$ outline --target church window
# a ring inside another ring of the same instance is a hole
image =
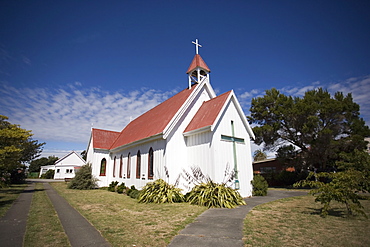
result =
[[[141,167],[141,158],[140,149],[137,153],[136,168],[136,178],[139,179],[140,179]]]
[[[130,163],[131,159],[130,161],[131,157],[131,155],[132,154],[128,153],[127,160],[127,178],[130,178],[131,166],[131,161]]]
[[[116,155],[114,158],[113,171],[113,177],[115,177],[116,163]]]
[[[123,157],[121,154],[120,161],[119,176],[121,179],[122,177],[122,171],[123,161]]]
[[[104,157],[101,162],[100,171],[100,176],[105,176],[106,174],[106,160]]]
[[[153,149],[151,148],[149,149],[148,162],[148,179],[153,179],[154,172],[153,171],[153,166],[154,168],[153,164],[154,162],[153,153]]]

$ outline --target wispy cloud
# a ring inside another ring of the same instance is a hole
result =
[[[34,134],[35,139],[83,143],[87,143],[92,125],[96,128],[102,128],[112,130],[119,131],[129,123],[130,119],[133,119],[160,103],[176,92],[164,92],[152,89],[143,88],[139,90],[130,92],[110,92],[95,88],[85,89],[81,87],[81,83],[77,82],[62,88],[55,89],[37,88],[16,88],[6,84],[0,86],[0,104],[2,108],[1,114],[8,116],[12,123],[20,124],[22,128],[31,130]]]
[[[327,83],[322,83],[318,81],[313,82],[309,85],[306,85],[298,87],[288,87],[278,88],[279,91],[287,95],[302,97],[306,91],[316,89],[321,87],[328,90],[333,96],[336,91],[343,92],[345,95],[351,92],[354,102],[360,105],[360,113],[368,125],[370,125],[370,102],[369,98],[370,94],[370,75],[367,76],[349,78],[346,80],[337,82]],[[258,97],[262,97],[264,94],[264,90],[252,89],[251,91],[243,92],[238,95],[241,103],[247,114],[250,107],[251,102],[252,98]]]
[[[9,117],[12,123],[20,124],[22,128],[32,130],[35,139],[50,142],[58,142],[87,144],[90,135],[91,127],[119,131],[123,129],[130,121],[175,94],[177,91],[169,91],[165,92],[148,88],[128,92],[124,91],[112,92],[103,90],[99,88],[85,88],[77,81],[66,86],[54,89],[44,88],[16,88],[8,84],[0,84],[0,96],[1,114]],[[352,93],[355,102],[359,104],[361,115],[369,126],[370,120],[370,102],[368,98],[370,94],[370,76],[351,78],[343,81],[326,84],[316,82],[300,87],[286,87],[278,89],[284,94],[296,96],[302,96],[305,91],[320,87],[326,88],[332,94],[337,91],[345,93]],[[251,98],[263,96],[264,91],[260,89],[253,89],[246,92],[239,93],[238,97],[246,113],[249,114]],[[45,149],[42,156],[57,155],[61,157],[68,152],[66,147],[56,150],[54,146],[49,146],[50,150]]]

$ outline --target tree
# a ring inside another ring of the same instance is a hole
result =
[[[321,88],[315,90],[307,91],[302,98],[289,96],[280,93],[277,89],[266,90],[265,96],[252,99],[250,121],[258,126],[252,128],[256,136],[255,144],[265,144],[265,150],[273,150],[277,151],[279,157],[294,164],[297,170],[305,169],[309,167],[314,167],[325,170],[336,165],[334,163],[340,159],[339,153],[350,153],[356,150],[365,150],[366,144],[364,137],[370,135],[369,127],[365,125],[364,121],[359,115],[359,105],[353,102],[351,94],[344,95],[340,92],[336,92],[333,97],[325,90]]]
[[[255,151],[253,157],[254,155],[254,161],[261,161],[266,159],[267,157],[266,153],[264,152],[260,149],[259,149]]]
[[[39,172],[41,166],[53,165],[59,158],[54,156],[49,156],[48,158],[44,157],[37,159],[31,161],[29,168],[29,172]]]
[[[8,117],[0,115],[0,178],[3,180],[8,178],[7,174],[11,174],[15,169],[20,168],[24,168],[26,163],[39,156],[42,151],[42,146],[46,143],[38,143],[38,141],[31,139],[33,135],[30,130],[21,129],[19,125],[13,124],[7,121]],[[12,173],[15,174],[19,173]]]
[[[89,163],[85,165],[84,165],[76,172],[75,176],[70,182],[68,185],[68,188],[71,189],[88,190],[97,188],[97,179],[92,175],[92,171],[91,164]]]
[[[43,179],[52,179],[54,178],[55,170],[49,169],[46,173],[42,174],[41,177]]]
[[[320,202],[323,206],[320,214],[325,217],[329,212],[330,208],[330,204],[333,200],[344,204],[346,207],[348,215],[352,215],[354,212],[359,213],[367,217],[359,200],[364,198],[358,192],[369,192],[369,185],[370,185],[368,172],[366,173],[350,168],[350,169],[338,172],[325,172],[317,173],[311,172],[307,178],[293,185],[296,187],[309,186],[315,189],[310,190],[309,194],[316,196],[315,202]],[[364,152],[365,155],[369,156],[369,155]]]
[[[81,155],[81,156],[86,162],[87,157],[87,153],[85,149],[84,151],[82,151],[80,155]]]

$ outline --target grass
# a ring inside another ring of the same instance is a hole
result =
[[[7,211],[11,206],[14,201],[18,198],[20,194],[27,186],[27,184],[14,184],[9,187],[5,188],[0,188],[0,218],[4,216]]]
[[[44,189],[43,184],[39,183],[35,183],[35,191],[32,200],[31,207],[29,213],[24,241],[24,247],[33,246],[56,246],[61,247],[70,246],[69,241],[66,235],[55,210],[53,206]]]
[[[139,204],[137,200],[121,194],[109,192],[105,190],[92,190],[84,191],[67,189],[65,183],[52,183],[51,185],[75,208],[96,227],[107,240],[114,246],[166,246],[175,235],[189,223],[193,221],[196,217],[208,208],[187,204],[189,203],[161,204]]]
[[[244,240],[245,246],[370,246],[370,220],[362,216],[347,216],[345,207],[341,204],[337,203],[333,203],[329,216],[323,219],[320,215],[321,204],[314,202],[314,196],[301,196],[303,197],[288,198],[260,205],[251,210],[244,221]],[[365,208],[366,215],[370,216],[370,200],[360,201]]]

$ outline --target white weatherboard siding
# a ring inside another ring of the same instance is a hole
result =
[[[56,161],[54,165],[55,167],[54,179],[58,179],[73,178],[75,175],[75,168],[78,167],[85,165],[85,161],[76,153],[73,151],[60,159]]]
[[[164,162],[164,154],[165,140],[161,139],[156,140],[139,145],[120,149],[113,152],[109,155],[105,153],[101,156],[97,156],[97,159],[100,163],[104,156],[107,160],[106,176],[99,176],[100,170],[100,164],[94,168],[93,174],[97,174],[99,181],[98,183],[100,187],[107,187],[111,182],[116,181],[120,183],[124,182],[127,187],[133,185],[140,190],[148,181],[152,181],[161,178],[165,179]],[[153,179],[148,180],[148,152],[151,147],[153,150],[154,175]],[[140,149],[141,161],[140,179],[136,178],[137,153]],[[130,178],[128,178],[127,165],[130,164]],[[122,174],[120,174],[121,164],[121,154],[122,156]],[[130,152],[130,161],[128,164],[128,155]],[[114,159],[116,156],[116,163],[114,166]]]
[[[183,173],[183,169],[189,170],[189,168],[193,165],[189,159],[186,141],[186,137],[182,134],[192,119],[203,103],[211,98],[210,92],[205,88],[208,84],[205,82],[199,86],[199,92],[194,92],[198,94],[196,94],[193,100],[189,106],[185,111],[176,125],[171,134],[167,139],[166,154],[166,162],[170,176],[169,181],[174,184],[178,177]]]
[[[215,130],[214,138],[215,152],[215,164],[217,164],[217,169],[221,169],[229,163],[230,169],[234,169],[233,144],[232,142],[221,140],[221,135],[232,136],[231,120],[234,122],[234,127],[235,137],[242,138],[244,139],[244,144],[240,143],[236,143],[238,179],[240,183],[240,192],[243,197],[251,196],[251,187],[250,182],[253,177],[253,170],[250,168],[252,163],[250,148],[250,137],[244,124],[241,116],[237,109],[236,102],[230,100],[222,114],[221,120]],[[217,179],[219,180],[224,179],[221,173],[217,173]]]

